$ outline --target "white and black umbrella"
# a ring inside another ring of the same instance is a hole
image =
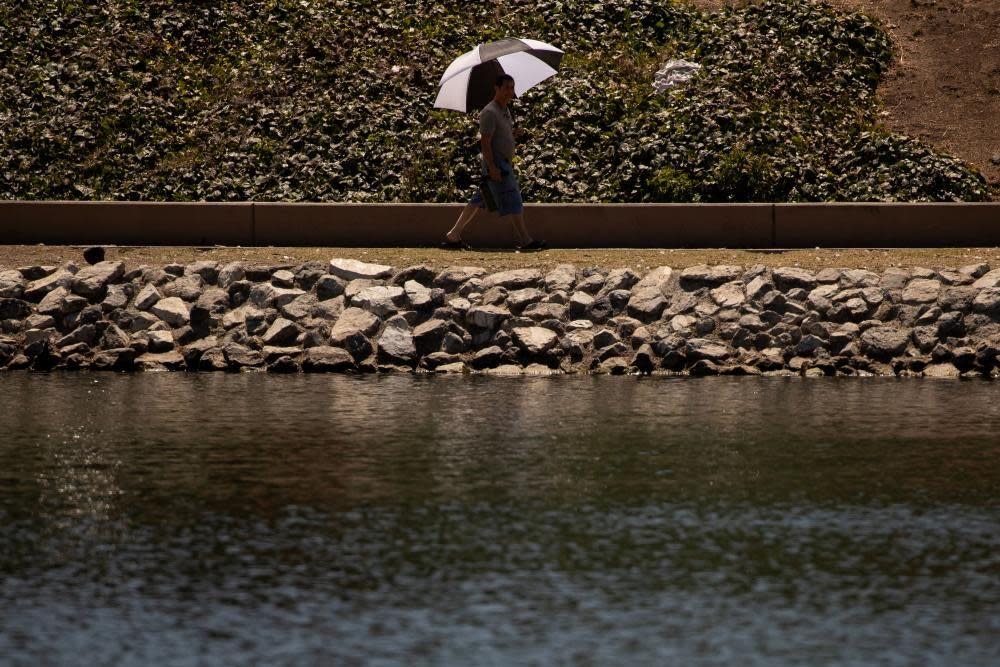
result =
[[[481,45],[457,58],[449,65],[441,79],[439,92],[433,107],[465,112],[482,109],[494,96],[494,86],[497,75],[505,73],[513,77],[515,84],[515,94],[519,96],[532,87],[555,74],[564,52],[553,46],[536,40],[509,38]]]

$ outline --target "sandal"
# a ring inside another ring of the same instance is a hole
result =
[[[448,240],[447,238],[439,244],[440,249],[453,250],[472,250],[471,246],[466,243],[462,240],[454,241]]]

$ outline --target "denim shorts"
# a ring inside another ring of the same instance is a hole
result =
[[[523,202],[518,182],[511,165],[507,160],[497,159],[496,164],[501,173],[501,178],[500,182],[490,180],[488,185],[498,206],[498,212],[501,217],[510,214],[518,214],[523,212]],[[481,193],[478,189],[469,203],[485,209],[486,205]],[[488,175],[484,162],[483,167],[484,175]]]

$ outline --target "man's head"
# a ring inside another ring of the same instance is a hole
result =
[[[514,79],[508,74],[504,73],[497,76],[494,86],[495,90],[495,94],[494,98],[498,104],[505,106],[515,97],[514,84]]]

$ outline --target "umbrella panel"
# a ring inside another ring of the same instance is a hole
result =
[[[494,59],[474,67],[471,71],[466,99],[466,111],[483,108],[495,96],[495,84],[497,76],[504,73],[499,63]]]

